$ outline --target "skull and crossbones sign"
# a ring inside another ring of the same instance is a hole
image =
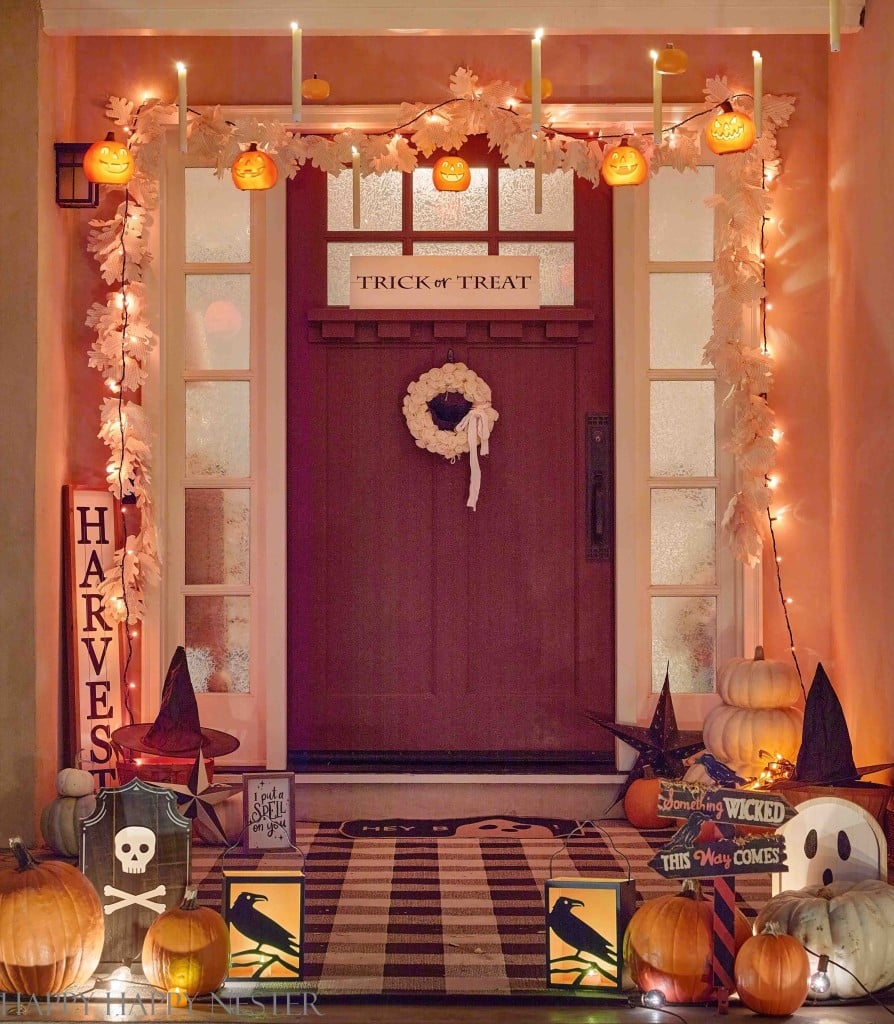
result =
[[[157,841],[155,833],[149,828],[142,826],[129,826],[119,830],[115,836],[115,856],[126,874],[144,874],[149,863],[155,855]],[[166,895],[166,886],[161,884],[150,890],[134,894],[108,884],[103,889],[105,896],[117,898],[117,902],[104,905],[104,914],[109,915],[128,906],[138,906],[160,913],[166,909],[165,903],[152,901],[152,897]]]

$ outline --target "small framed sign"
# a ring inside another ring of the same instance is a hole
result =
[[[293,848],[295,831],[294,788],[294,773],[254,773],[244,774],[244,822],[243,843],[245,851],[261,851]]]

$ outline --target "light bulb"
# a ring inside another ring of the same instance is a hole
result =
[[[817,969],[810,977],[808,982],[809,990],[816,995],[822,995],[828,993],[831,987],[831,981],[827,972],[829,961],[829,957],[824,954],[819,956],[818,961]]]
[[[660,990],[654,989],[643,994],[643,1005],[652,1008],[662,1008],[666,1002],[664,994]]]

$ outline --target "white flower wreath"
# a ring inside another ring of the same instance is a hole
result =
[[[499,414],[491,405],[491,391],[489,386],[463,363],[447,363],[439,368],[431,369],[410,385],[403,401],[403,410],[408,427],[418,446],[452,460],[470,450],[467,426],[465,418],[452,430],[441,429],[436,425],[428,403],[437,396],[447,392],[454,392],[462,395],[484,419],[488,437]]]

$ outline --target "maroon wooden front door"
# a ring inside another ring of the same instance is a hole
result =
[[[611,224],[609,195],[579,181],[575,187],[575,306],[520,313],[351,311],[326,307],[325,178],[317,171],[301,170],[289,190],[289,360],[288,379],[289,609],[289,746],[292,763],[363,764],[568,764],[610,759],[611,738],[586,718],[588,709],[612,715],[614,704],[614,574],[610,551],[610,469],[594,476],[592,443],[588,452],[588,417],[600,416],[590,442],[611,437]],[[489,383],[499,418],[485,459],[477,511],[468,510],[469,457],[450,462],[415,446],[400,408],[408,385],[426,371],[447,361],[450,353]]]

